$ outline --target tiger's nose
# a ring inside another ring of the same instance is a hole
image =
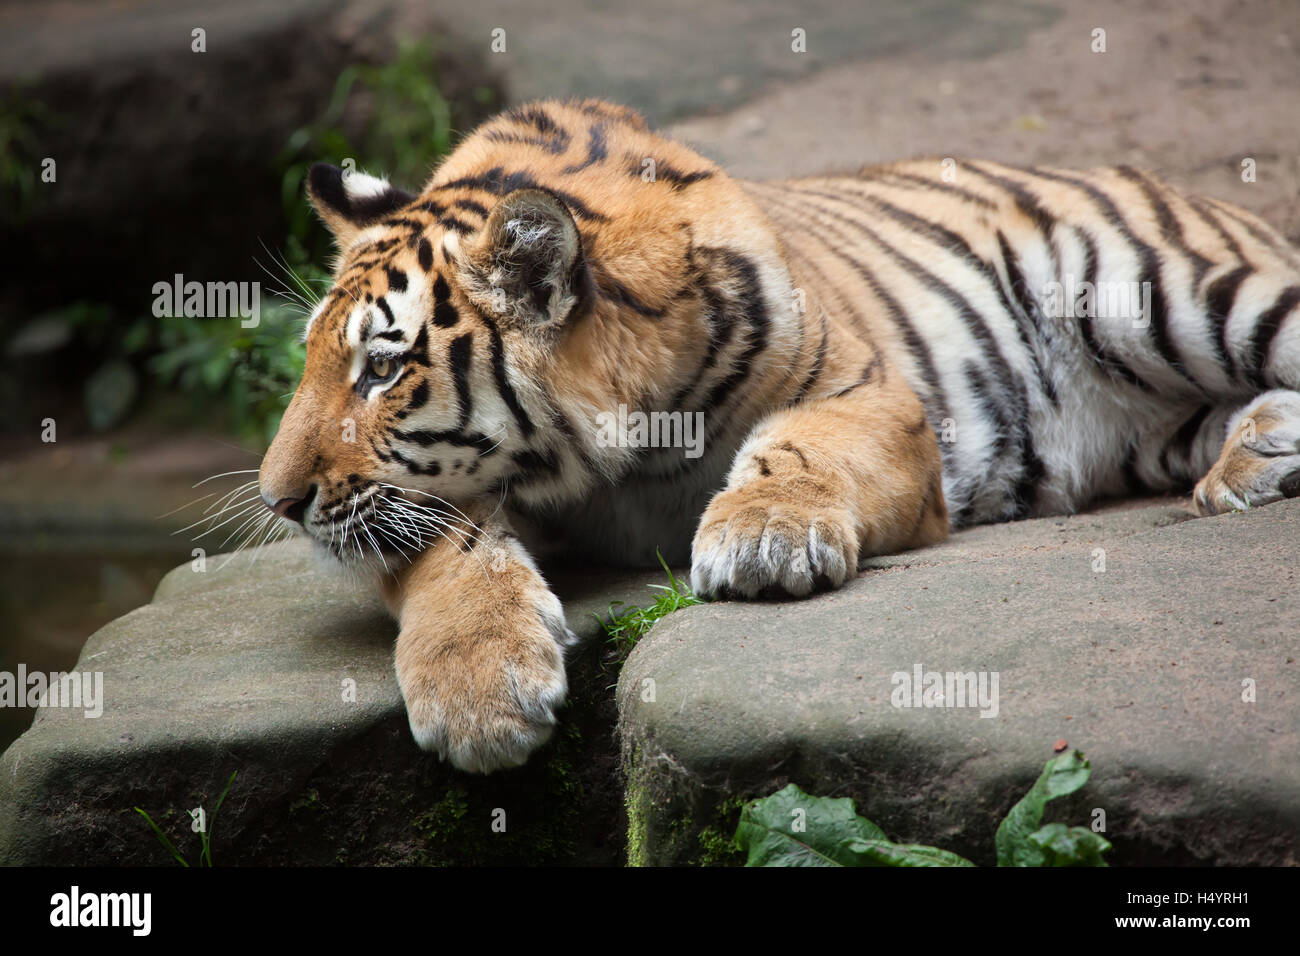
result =
[[[312,485],[305,497],[284,497],[273,503],[266,501],[269,508],[280,517],[303,525],[306,509],[316,492],[316,486]]]

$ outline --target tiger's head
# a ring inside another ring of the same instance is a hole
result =
[[[745,231],[748,207],[735,184],[691,150],[651,133],[637,114],[597,100],[524,106],[489,121],[452,153],[417,197],[366,173],[317,164],[307,177],[310,200],[335,237],[339,253],[333,286],[316,306],[306,327],[306,369],[259,472],[260,491],[267,505],[344,561],[363,563],[420,550],[456,521],[465,503],[506,496],[540,508],[575,499],[625,471],[636,452],[599,445],[594,422],[600,413],[620,407],[647,408],[680,398],[682,377],[697,368],[718,319],[709,309],[728,295],[709,276],[700,236],[719,242]],[[658,164],[659,178],[642,176],[644,156]],[[718,371],[730,371],[727,358],[719,355]],[[763,235],[758,219],[747,227]]]

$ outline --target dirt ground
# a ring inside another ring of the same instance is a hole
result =
[[[1082,3],[1055,2],[1060,16],[1048,26],[1028,31],[1023,42],[981,57],[940,57],[933,47],[900,50],[863,61],[842,63],[808,78],[786,83],[725,115],[690,118],[670,128],[739,176],[761,178],[796,176],[915,156],[985,157],[1011,163],[1036,163],[1078,167],[1126,163],[1156,170],[1176,184],[1238,203],[1262,216],[1295,241],[1300,240],[1300,6],[1292,0],[1155,0],[1139,4],[1114,0]],[[1256,182],[1242,182],[1242,160],[1255,160]],[[1105,52],[1092,52],[1095,29],[1105,30]]]

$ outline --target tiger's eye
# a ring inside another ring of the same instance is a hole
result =
[[[370,374],[377,379],[385,379],[391,374],[394,364],[392,360],[386,357],[371,357],[369,367]]]

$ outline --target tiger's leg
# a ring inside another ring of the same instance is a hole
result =
[[[856,572],[859,556],[899,551],[939,541],[948,533],[948,516],[942,488],[939,446],[918,399],[896,372],[883,368],[877,378],[834,396],[809,401],[775,413],[759,423],[739,450],[725,486],[703,513],[693,544],[692,586],[697,594],[753,597],[772,590],[802,597],[822,583],[837,588]]]
[[[1242,509],[1300,495],[1300,391],[1274,390],[1261,395],[1231,416],[1226,427],[1226,438],[1217,459],[1195,487],[1193,498],[1198,511],[1204,516]]]
[[[395,656],[398,679],[414,737],[421,748],[435,752],[461,770],[482,773],[523,764],[530,753],[549,740],[567,690],[563,652],[576,639],[567,626],[560,602],[550,590],[530,557],[501,517],[481,518],[478,531],[456,533],[415,557],[414,561],[386,582],[383,593],[400,624]]]

